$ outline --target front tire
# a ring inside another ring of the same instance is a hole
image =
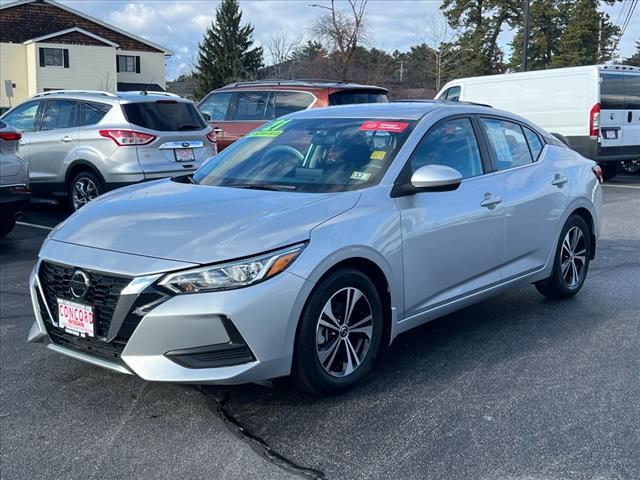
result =
[[[550,279],[534,284],[539,292],[548,298],[557,299],[564,299],[572,297],[579,292],[583,285],[589,268],[591,248],[591,235],[589,227],[583,218],[577,214],[573,214],[568,219],[561,233],[558,245],[556,249],[553,270]]]
[[[6,236],[12,231],[15,226],[16,221],[14,215],[10,214],[8,215],[4,215],[0,216],[0,238]]]
[[[85,170],[74,176],[69,186],[69,203],[72,210],[76,211],[105,192],[104,184],[97,174],[89,170]]]
[[[364,274],[357,270],[348,268],[337,270],[321,281],[312,292],[302,313],[296,337],[293,365],[293,374],[301,388],[315,395],[333,395],[341,393],[349,389],[367,375],[372,368],[381,346],[383,327],[383,308],[379,292],[373,282]]]

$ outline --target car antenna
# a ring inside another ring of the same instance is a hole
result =
[[[153,83],[155,79],[155,75],[151,80],[145,87],[141,92],[142,95],[148,95],[147,91],[151,86]]]

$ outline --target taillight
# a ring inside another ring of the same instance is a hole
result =
[[[589,123],[589,128],[590,136],[599,136],[599,128],[600,108],[600,104],[596,103],[592,108],[590,112]]]
[[[8,141],[16,141],[21,139],[22,138],[22,134],[18,132],[0,132],[0,139]]]
[[[604,180],[603,173],[601,168],[598,164],[591,169],[597,178],[600,184],[602,184]]]
[[[99,130],[99,134],[103,137],[112,139],[118,146],[135,146],[150,144],[156,137],[152,135],[136,131],[116,129],[112,130]]]

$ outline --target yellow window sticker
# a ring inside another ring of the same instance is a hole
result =
[[[351,175],[350,179],[366,181],[370,179],[371,178],[371,174],[369,173],[354,171]]]
[[[283,133],[283,128],[292,120],[287,119],[285,120],[277,120],[268,124],[262,128],[255,130],[251,132],[246,136],[250,137],[277,137]]]
[[[373,151],[371,154],[370,159],[372,160],[376,160],[380,161],[384,160],[384,159],[386,155],[386,151]]]

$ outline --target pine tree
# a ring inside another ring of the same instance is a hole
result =
[[[245,79],[255,78],[257,71],[262,65],[263,52],[261,47],[251,48],[253,44],[253,26],[249,24],[241,26],[242,13],[236,0],[222,0],[216,11],[216,19],[206,31],[202,41],[199,45],[198,64],[194,73],[196,84],[194,94],[197,99],[201,98],[213,89],[217,88],[231,81]]]
[[[598,11],[598,0],[564,0],[560,8],[566,16],[566,26],[558,39],[557,52],[550,64],[551,67],[563,67],[587,65],[599,63],[611,59],[612,49],[615,36],[619,34],[619,28],[612,23],[608,15]]]
[[[630,64],[628,65],[640,66],[640,40],[636,40],[636,52],[630,57],[626,59],[625,63]]]

